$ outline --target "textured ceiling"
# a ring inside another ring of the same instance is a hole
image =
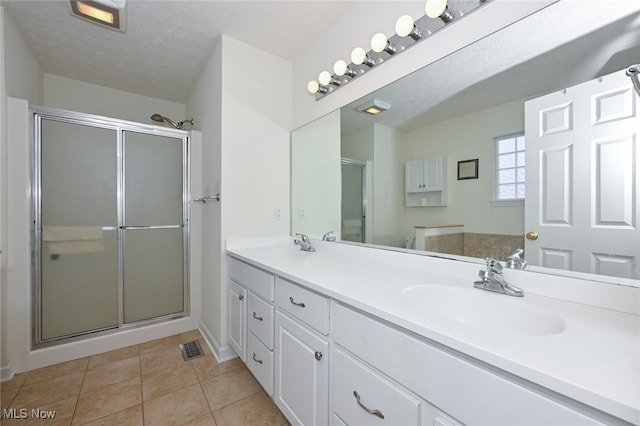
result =
[[[571,86],[627,67],[640,62],[640,3],[636,0],[616,0],[616,14],[606,13],[610,5],[597,0],[562,1],[508,27],[342,108],[342,131],[346,133],[376,123],[399,129],[410,130],[510,101],[530,97]],[[375,117],[358,112],[357,107],[374,98],[392,104],[390,109]]]
[[[17,25],[45,72],[147,96],[184,103],[198,78],[217,40],[223,34],[285,59],[293,59],[348,9],[356,1],[313,1],[309,0],[267,1],[172,0],[168,1],[148,0],[129,0],[127,4],[127,30],[123,33],[103,28],[71,16],[67,1],[2,0],[3,4]]]

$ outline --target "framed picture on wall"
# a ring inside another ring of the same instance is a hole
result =
[[[457,180],[475,179],[479,178],[478,177],[478,168],[479,160],[477,159],[458,161],[457,166],[458,164],[457,171]]]

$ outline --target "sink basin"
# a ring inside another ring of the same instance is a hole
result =
[[[524,335],[550,335],[562,332],[566,327],[566,323],[562,318],[551,312],[527,302],[526,298],[519,298],[472,288],[468,289],[441,285],[419,285],[406,288],[402,293],[408,308],[419,312],[426,313],[473,327],[513,333]]]

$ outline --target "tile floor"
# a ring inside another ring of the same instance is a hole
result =
[[[0,385],[2,414],[7,409],[15,409],[15,418],[26,412],[25,419],[1,419],[2,425],[119,425],[267,425],[280,426],[288,423],[239,358],[219,364],[210,352],[199,332],[193,331],[16,375],[13,379]],[[198,339],[206,355],[184,362],[178,344]],[[44,419],[33,416],[32,409],[40,409],[42,417],[55,410],[55,419]]]

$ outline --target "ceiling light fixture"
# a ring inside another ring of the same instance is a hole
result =
[[[433,19],[440,18],[445,24],[451,22],[455,17],[454,13],[448,9],[448,4],[447,0],[427,0],[425,6],[425,10],[426,16]]]
[[[371,50],[367,51],[361,47],[357,47],[352,50],[350,58],[351,64],[341,59],[336,61],[333,66],[333,75],[328,71],[324,71],[318,76],[318,80],[310,80],[307,85],[307,91],[318,100],[340,88],[348,84],[353,80],[373,69],[375,66],[391,59],[435,32],[447,27],[452,21],[459,21],[461,17],[490,2],[490,0],[425,0],[424,9],[426,14],[415,20],[411,15],[405,14],[397,19],[395,25],[395,34],[389,37],[384,33],[380,32],[375,34],[371,39]],[[371,113],[381,113],[374,108]]]
[[[334,70],[335,75],[340,77],[346,75],[349,77],[353,78],[357,75],[356,71],[351,68],[347,64],[344,60],[339,60],[334,63],[333,71]]]
[[[375,63],[368,55],[366,51],[361,47],[356,47],[351,54],[351,60],[354,65],[359,65],[363,64],[369,67],[374,67]]]
[[[123,32],[126,30],[126,0],[70,0],[69,4],[72,15],[96,24],[112,29]]]
[[[380,113],[389,109],[391,105],[383,101],[378,100],[374,99],[364,104],[363,104],[357,108],[358,111],[372,115],[376,115]]]
[[[383,33],[377,33],[372,37],[371,42],[371,48],[374,52],[378,53],[385,52],[391,55],[396,54],[397,48],[388,40],[387,36]]]
[[[396,34],[401,37],[405,37],[410,36],[413,40],[417,41],[423,37],[423,32],[416,27],[414,20],[410,15],[403,15],[398,18],[396,22],[395,27]]]

